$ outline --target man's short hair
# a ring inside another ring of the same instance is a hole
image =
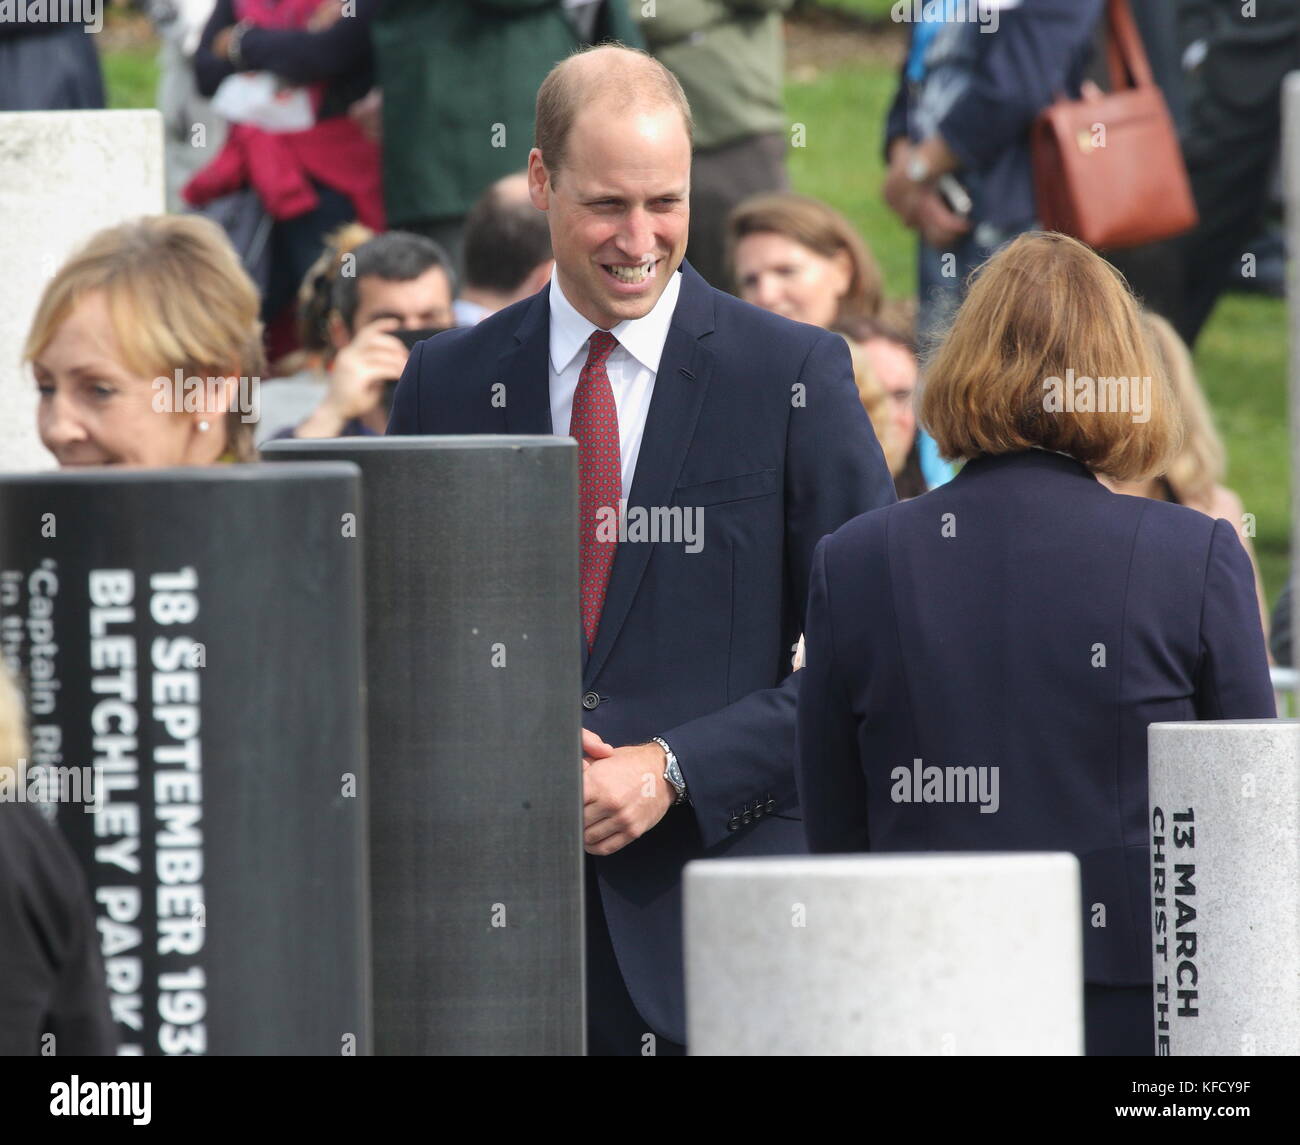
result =
[[[535,111],[535,146],[541,151],[542,161],[553,184],[565,161],[570,130],[580,108],[605,98],[613,97],[621,107],[637,101],[647,107],[673,107],[681,113],[688,141],[693,141],[693,121],[689,103],[680,83],[670,70],[646,52],[617,43],[607,43],[581,49],[553,67],[539,88]],[[607,57],[616,52],[622,66],[590,74],[584,66],[591,57]]]
[[[351,332],[359,303],[359,280],[370,275],[390,282],[408,282],[435,268],[440,268],[446,273],[454,291],[455,283],[448,256],[440,245],[427,237],[403,231],[391,231],[375,237],[357,247],[353,253],[354,261],[351,267],[344,266],[336,278],[332,290],[332,306]]]
[[[517,290],[536,267],[553,257],[547,214],[534,206],[529,199],[502,194],[499,188],[495,186],[488,189],[477,201],[467,217],[464,234],[464,267],[467,286],[507,294]]]

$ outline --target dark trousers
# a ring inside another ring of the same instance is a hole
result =
[[[285,307],[295,302],[303,279],[324,248],[326,238],[333,230],[355,218],[355,210],[350,199],[340,192],[313,180],[313,185],[319,197],[318,206],[311,211],[295,218],[274,222],[270,237],[269,281],[263,298],[261,316],[264,323],[272,323]]]
[[[785,136],[779,132],[748,137],[719,147],[697,150],[692,159],[690,207],[691,217],[687,257],[693,268],[717,289],[734,291],[731,267],[726,264],[726,228],[728,215],[744,199],[754,194],[788,189],[789,182],[785,166]]]
[[[1179,242],[1185,283],[1182,311],[1175,323],[1183,339],[1192,346],[1233,275],[1240,273],[1249,242],[1260,234],[1270,189],[1270,177],[1279,154],[1281,133],[1281,86],[1286,73],[1300,67],[1300,17],[1290,5],[1279,0],[1272,10],[1273,35],[1251,20],[1228,20],[1225,28],[1212,37],[1200,80],[1189,88],[1189,126],[1183,140],[1184,153],[1200,219],[1198,227]]]
[[[1085,1051],[1087,1056],[1153,1056],[1155,1049],[1153,988],[1148,986],[1131,987],[1085,984]]]
[[[593,861],[588,857],[584,861],[585,871],[587,982],[587,1031],[589,1056],[683,1056],[686,1048],[651,1031],[639,1014],[625,986],[607,928]]]
[[[49,30],[27,31],[18,36],[0,38],[0,111],[100,109],[105,108],[105,93],[95,35],[87,33],[81,24],[51,25]]]

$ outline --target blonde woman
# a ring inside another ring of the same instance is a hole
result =
[[[99,232],[58,271],[43,292],[24,348],[39,390],[38,427],[42,441],[63,467],[118,465],[149,467],[193,466],[254,459],[252,430],[264,368],[258,294],[218,226],[197,216],[143,217]]]
[[[1102,480],[1115,492],[1184,505],[1216,518],[1227,520],[1236,530],[1254,568],[1256,589],[1263,629],[1268,638],[1269,616],[1262,580],[1249,534],[1243,528],[1244,511],[1239,495],[1221,484],[1226,468],[1226,452],[1214,424],[1212,412],[1197,379],[1191,353],[1170,323],[1153,312],[1143,311],[1144,328],[1172,382],[1185,429],[1182,444],[1163,473],[1137,481]]]
[[[867,347],[843,331],[836,331],[841,333],[849,347],[855,382],[861,403],[867,413],[891,473],[902,466],[906,454],[897,430],[890,393],[878,373]]]
[[[1152,1055],[1154,1048],[1147,800],[1147,726],[1156,721],[1274,717],[1274,703],[1249,561],[1230,524],[1177,505],[1115,495],[1097,480],[1098,473],[1133,482],[1166,470],[1179,445],[1181,414],[1129,291],[1117,272],[1087,247],[1060,234],[1027,234],[985,263],[928,369],[919,415],[946,457],[967,461],[954,480],[925,495],[862,515],[822,541],[814,555],[798,706],[796,778],[810,851],[1071,851],[1081,869],[1087,1053]],[[1061,409],[1046,396],[1069,369],[1081,376],[1151,378],[1147,421],[1092,402]],[[935,768],[945,796],[932,800]]]

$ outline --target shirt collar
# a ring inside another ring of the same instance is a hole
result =
[[[681,273],[674,272],[654,308],[643,317],[619,322],[610,332],[635,360],[653,373],[657,373],[660,361],[681,288]],[[559,284],[557,271],[553,268],[550,283],[550,355],[552,368],[556,374],[562,373],[580,351],[597,327],[577,311],[565,296]]]

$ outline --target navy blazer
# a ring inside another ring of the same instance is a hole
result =
[[[1275,709],[1250,562],[1231,525],[1184,507],[1109,492],[1083,465],[1058,453],[1032,451],[973,460],[949,483],[920,498],[864,515],[823,541],[815,557],[806,630],[807,662],[799,700],[797,777],[810,849],[815,852],[1036,850],[1073,852],[1081,861],[1085,978],[1096,984],[1139,985],[1152,983],[1147,816],[1147,728],[1152,722],[1274,717]],[[901,770],[998,767],[998,809],[990,814],[976,802],[906,802],[918,788]]]
[[[798,674],[789,673],[792,650],[801,630],[813,552],[818,540],[861,512],[894,502],[893,483],[855,388],[847,345],[839,336],[765,312],[712,288],[685,263],[681,290],[659,365],[629,500],[629,520],[634,508],[677,506],[701,509],[702,547],[690,553],[683,544],[619,543],[595,643],[583,667],[583,692],[599,698],[583,723],[615,747],[664,737],[680,761],[692,803],[672,808],[654,829],[612,856],[594,858],[610,934],[628,991],[649,1028],[677,1042],[685,1042],[680,876],[684,863],[704,856],[797,853],[806,849],[796,811],[793,757]],[[451,330],[416,345],[395,394],[389,434],[550,434],[548,288],[470,327]]]

